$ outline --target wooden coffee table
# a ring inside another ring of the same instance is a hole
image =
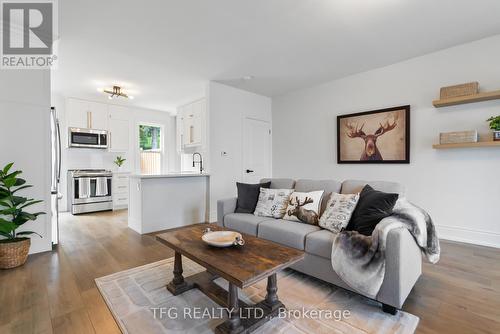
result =
[[[159,241],[175,251],[174,274],[173,280],[167,285],[167,289],[174,295],[178,295],[193,288],[197,288],[218,304],[231,310],[227,320],[216,328],[216,333],[250,333],[275,316],[284,305],[279,300],[277,294],[277,272],[304,258],[304,252],[272,242],[243,234],[245,245],[226,248],[218,248],[207,245],[201,239],[205,229],[209,227],[212,231],[227,230],[215,224],[196,224],[171,230],[156,236]],[[264,300],[251,307],[238,299],[238,288],[242,289],[248,287],[267,277],[267,294]],[[182,272],[182,254],[207,269],[206,271],[184,278]],[[222,277],[229,282],[229,292],[225,290],[212,281],[218,277]],[[240,317],[240,309],[245,310],[245,317]]]

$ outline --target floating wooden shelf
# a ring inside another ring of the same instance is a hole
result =
[[[446,144],[437,144],[433,145],[434,150],[435,149],[443,149],[464,148],[470,148],[491,147],[500,147],[500,141],[482,141],[484,142],[466,143]]]
[[[456,105],[472,103],[493,100],[500,99],[500,90],[496,90],[498,91],[486,92],[468,96],[464,96],[451,98],[438,100],[433,101],[433,105],[437,108]]]

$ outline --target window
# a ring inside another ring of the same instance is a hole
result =
[[[148,125],[139,125],[139,137],[140,159],[141,174],[160,174],[162,170],[162,154],[163,156],[162,129],[160,126]]]

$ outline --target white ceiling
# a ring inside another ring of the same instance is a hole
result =
[[[205,83],[213,80],[268,96],[272,96],[386,65],[449,47],[500,33],[500,1],[496,0],[195,0],[84,0],[60,0],[59,5],[59,65],[53,74],[53,90],[63,95],[94,99],[106,99],[96,89],[121,82],[136,99],[122,103],[172,112],[179,104],[204,95]],[[252,75],[254,80],[242,81],[242,76]]]

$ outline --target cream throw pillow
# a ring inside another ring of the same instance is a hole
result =
[[[254,212],[255,216],[271,217],[279,219],[283,218],[284,215],[287,208],[290,196],[294,189],[274,189],[260,188],[259,196],[256,208]]]
[[[332,193],[331,197],[327,204],[326,208],[319,221],[319,226],[323,228],[327,229],[335,233],[339,233],[346,228],[359,199],[359,194],[344,194]]]
[[[318,225],[321,202],[324,191],[322,189],[321,191],[305,192],[293,192],[290,197],[290,201],[288,205],[284,219],[294,221],[298,221],[309,224],[314,225]]]

